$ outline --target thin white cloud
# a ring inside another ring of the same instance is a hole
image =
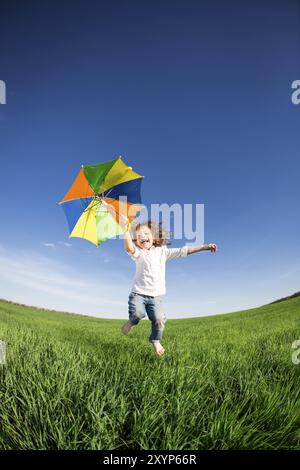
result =
[[[73,245],[72,244],[68,242],[64,242],[60,241],[57,243],[62,246],[62,245],[68,248],[69,248]]]
[[[53,243],[44,242],[43,245],[43,246],[53,248],[55,248],[55,244]]]
[[[66,264],[36,252],[15,251],[11,252],[0,246],[0,297],[42,307],[68,311],[78,313],[86,313],[99,316],[110,316],[114,315],[120,318],[126,316],[128,293],[126,287],[122,287],[122,276],[115,276],[115,282],[107,278],[106,272],[101,272],[103,267],[99,266],[99,275],[94,276],[82,267],[81,273]]]
[[[279,276],[279,279],[285,279],[295,275],[295,274],[299,274],[300,268],[299,266],[297,266],[284,272]]]

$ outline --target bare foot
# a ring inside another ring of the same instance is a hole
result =
[[[121,330],[124,335],[128,335],[128,334],[132,327],[136,326],[134,325],[130,322],[129,321],[127,322],[122,326]]]
[[[155,351],[158,356],[162,356],[164,354],[165,350],[161,344],[160,342],[154,342],[152,343]]]

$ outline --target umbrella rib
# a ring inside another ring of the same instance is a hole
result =
[[[94,197],[93,201],[90,203],[92,204],[87,207],[86,208],[84,211],[85,212],[92,209],[95,205],[97,205],[99,201],[95,198],[97,197]]]
[[[114,185],[113,187],[109,189],[106,195],[104,196],[104,192],[101,193],[102,197],[106,197],[107,197],[114,188]]]

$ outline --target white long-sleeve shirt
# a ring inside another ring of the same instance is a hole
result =
[[[155,247],[153,246],[149,249],[141,249],[135,245],[135,251],[133,255],[130,255],[136,264],[136,271],[131,291],[141,294],[148,295],[153,297],[162,295],[166,293],[165,278],[165,267],[166,261],[181,257],[186,257],[188,253],[188,246],[184,246],[180,248],[169,248],[164,245],[160,247]]]

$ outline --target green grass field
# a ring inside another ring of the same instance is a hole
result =
[[[300,449],[300,366],[292,363],[292,342],[300,338],[300,296],[292,299],[254,309],[223,315],[167,321],[164,336],[165,357],[156,357],[149,342],[150,321],[143,321],[126,337],[121,335],[120,328],[124,321],[100,319],[37,309],[0,301],[0,339],[7,343],[7,364],[0,366],[0,449],[144,449],[149,450],[246,449]]]

